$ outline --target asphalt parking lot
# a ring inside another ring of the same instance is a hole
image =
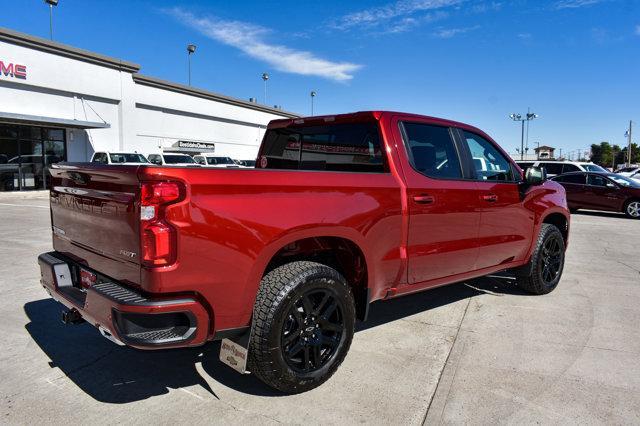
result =
[[[220,423],[239,422],[243,424],[298,423],[348,424],[531,423],[595,423],[640,424],[640,221],[630,220],[621,215],[585,212],[574,215],[565,271],[557,291],[545,296],[528,296],[507,279],[485,278],[387,302],[373,304],[370,321],[358,327],[350,353],[334,377],[323,386],[305,394],[290,396],[276,394],[252,376],[240,376],[217,360],[218,343],[191,350],[144,352],[113,345],[89,325],[65,326],[60,321],[61,306],[48,297],[40,285],[36,256],[51,247],[49,215],[46,194],[32,195],[0,194],[0,316],[0,397],[0,423],[18,424],[57,423]]]

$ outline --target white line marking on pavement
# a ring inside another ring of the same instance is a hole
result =
[[[200,396],[195,393],[184,388],[178,388],[182,391],[201,400],[204,400],[204,398]]]
[[[20,204],[0,203],[0,205],[4,206],[23,207],[33,207],[40,208],[49,209],[49,206],[45,206],[26,204]]]

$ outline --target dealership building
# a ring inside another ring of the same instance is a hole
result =
[[[0,27],[0,191],[42,189],[46,185],[48,165],[60,161],[88,161],[95,151],[122,151],[143,153],[182,152],[192,153],[210,152],[239,159],[255,159],[260,142],[269,120],[293,117],[298,115],[250,101],[241,100],[140,74],[139,65]]]

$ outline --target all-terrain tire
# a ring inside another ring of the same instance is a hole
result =
[[[262,279],[255,304],[249,348],[249,370],[269,386],[285,393],[298,393],[307,391],[320,385],[332,376],[344,359],[349,349],[354,334],[355,312],[354,299],[350,288],[343,276],[334,269],[319,263],[307,261],[296,261],[281,266],[267,273]]]
[[[524,290],[533,294],[540,295],[549,293],[555,289],[561,277],[564,268],[565,252],[565,245],[563,235],[555,225],[543,223],[529,265],[516,271],[516,283]]]

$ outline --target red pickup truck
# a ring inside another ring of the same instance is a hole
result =
[[[520,169],[488,135],[473,126],[447,120],[396,112],[360,112],[351,114],[274,121],[269,124],[254,169],[221,169],[146,165],[122,166],[70,163],[53,165],[50,198],[54,251],[40,255],[41,282],[51,295],[69,309],[63,315],[64,322],[88,321],[111,341],[141,349],[171,348],[201,345],[208,341],[248,334],[248,369],[273,388],[290,393],[306,391],[327,380],[341,364],[351,344],[356,319],[365,321],[370,303],[511,269],[522,289],[540,295],[554,290],[562,274],[569,229],[569,215],[563,187],[547,179],[543,169],[531,168],[524,177]]]

